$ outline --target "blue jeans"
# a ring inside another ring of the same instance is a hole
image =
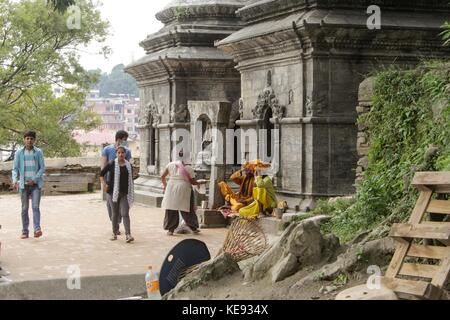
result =
[[[23,234],[29,234],[29,226],[30,222],[29,217],[29,201],[31,197],[33,216],[34,231],[41,231],[40,221],[41,215],[40,211],[41,189],[36,185],[31,187],[26,185],[24,189],[21,190],[22,214]]]

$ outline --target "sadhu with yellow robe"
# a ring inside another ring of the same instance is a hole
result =
[[[232,211],[237,212],[242,208],[246,206],[253,201],[254,176],[254,172],[250,170],[244,168],[234,173],[230,178],[234,183],[240,186],[239,190],[236,194],[227,183],[223,181],[218,184],[222,194],[227,202],[231,204]]]
[[[253,189],[253,197],[254,201],[247,206],[240,209],[239,212],[240,217],[245,218],[252,219],[256,219],[260,214],[271,215],[273,210],[277,207],[277,200],[271,177],[268,174],[270,170],[262,169],[256,169],[255,176],[255,185]]]
[[[254,161],[245,163],[243,167],[240,171],[235,172],[230,178],[233,182],[240,186],[238,193],[234,193],[230,186],[225,183],[227,182],[220,182],[219,185],[221,191],[226,201],[231,204],[231,209],[235,212],[239,212],[243,208],[254,202],[254,189],[256,184],[255,177],[255,173],[258,168],[269,168],[272,166],[270,164],[266,164],[259,160]]]

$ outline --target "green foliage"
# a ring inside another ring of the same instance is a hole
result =
[[[127,94],[135,96],[138,96],[138,89],[137,84],[134,78],[124,72],[124,64],[119,64],[113,68],[110,74],[105,73],[101,74],[98,82],[95,87],[100,90],[100,96],[105,98],[110,97],[111,94]],[[102,72],[99,70],[95,70],[90,73],[99,75]]]
[[[382,72],[376,77],[375,94],[371,111],[360,118],[359,122],[368,126],[371,139],[371,145],[369,153],[369,166],[365,174],[365,178],[357,190],[356,202],[343,211],[325,207],[326,211],[332,211],[333,218],[325,227],[339,236],[343,242],[351,240],[361,232],[369,231],[382,224],[388,225],[406,220],[409,216],[417,198],[417,191],[409,186],[415,171],[438,171],[450,168],[450,64],[441,62],[431,62],[409,71],[390,70]]]
[[[309,214],[305,214],[300,216],[296,216],[292,218],[291,223],[296,223],[306,220],[315,216],[315,214],[313,213],[307,213]]]
[[[340,273],[334,280],[333,283],[336,286],[343,286],[347,284],[348,282],[348,276],[345,274]]]
[[[50,86],[46,85],[37,85],[30,90],[25,98],[20,100],[20,102],[9,108],[8,112],[4,112],[0,113],[0,141],[8,141],[11,145],[18,146],[23,144],[23,132],[30,130],[36,131],[38,135],[37,145],[45,150],[45,157],[67,157],[80,155],[80,147],[77,142],[73,139],[72,132],[78,129],[91,130],[97,127],[101,122],[98,116],[94,113],[80,108],[85,98],[85,94],[76,90],[67,90],[62,98],[55,98]],[[4,130],[8,128],[11,130]]]
[[[444,29],[443,33],[442,31],[442,36],[445,42],[444,41],[444,45],[450,45],[450,22],[446,22],[443,27]]]
[[[103,42],[108,34],[108,23],[102,20],[93,0],[77,0],[76,4],[79,9],[81,18],[79,26],[67,23],[73,18],[74,12],[64,10],[74,2],[68,0],[55,0],[48,4],[41,0],[0,0],[0,87],[0,146],[5,149],[14,151],[21,142],[23,130],[33,129],[38,132],[41,138],[40,142],[47,156],[69,156],[79,154],[80,148],[70,136],[73,129],[91,129],[99,121],[90,113],[82,108],[87,89],[97,80],[98,76],[83,69],[79,62],[79,48],[89,45],[92,41]],[[67,91],[64,97],[57,99],[51,95],[51,84],[62,84],[73,89]],[[107,54],[110,49],[104,48],[101,53]]]
[[[80,9],[81,19],[80,28],[67,28],[67,22],[71,16],[69,12],[63,13],[49,9],[42,0],[23,0],[19,1],[5,0],[0,0],[0,23],[2,30],[0,37],[0,110],[14,104],[35,84],[50,83],[56,82],[75,85],[80,88],[89,88],[92,81],[91,74],[84,70],[79,63],[78,47],[87,45],[93,41],[103,42],[107,35],[108,23],[101,20],[100,12],[96,9],[91,0],[80,0],[76,3]],[[107,53],[109,49],[105,48],[102,53]]]

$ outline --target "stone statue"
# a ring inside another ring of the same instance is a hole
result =
[[[148,104],[143,104],[140,109],[139,118],[139,125],[144,126],[146,126],[150,124],[151,117],[150,110],[150,105]]]
[[[184,123],[189,122],[189,111],[187,106],[183,104],[179,105],[174,105],[172,109],[171,116],[171,122],[176,123]]]
[[[243,98],[240,98],[239,101],[239,114],[241,119],[245,118],[244,117],[244,102]]]
[[[197,156],[196,165],[196,170],[210,171],[208,170],[210,170],[212,154],[211,148],[212,142],[212,127],[210,122],[208,122],[206,129],[203,136],[202,147],[202,151],[199,152]]]
[[[155,101],[151,101],[148,105],[148,107],[150,111],[150,113],[153,119],[153,125],[157,125],[160,124],[161,120],[161,114],[157,106],[154,102]]]

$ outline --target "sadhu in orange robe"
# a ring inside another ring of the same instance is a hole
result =
[[[253,171],[249,170],[242,169],[242,170],[235,172],[230,178],[233,182],[240,186],[239,192],[235,193],[226,182],[223,181],[218,184],[221,191],[226,201],[230,203],[233,211],[238,212],[241,208],[245,207],[254,201],[253,196],[253,191],[255,184]]]

